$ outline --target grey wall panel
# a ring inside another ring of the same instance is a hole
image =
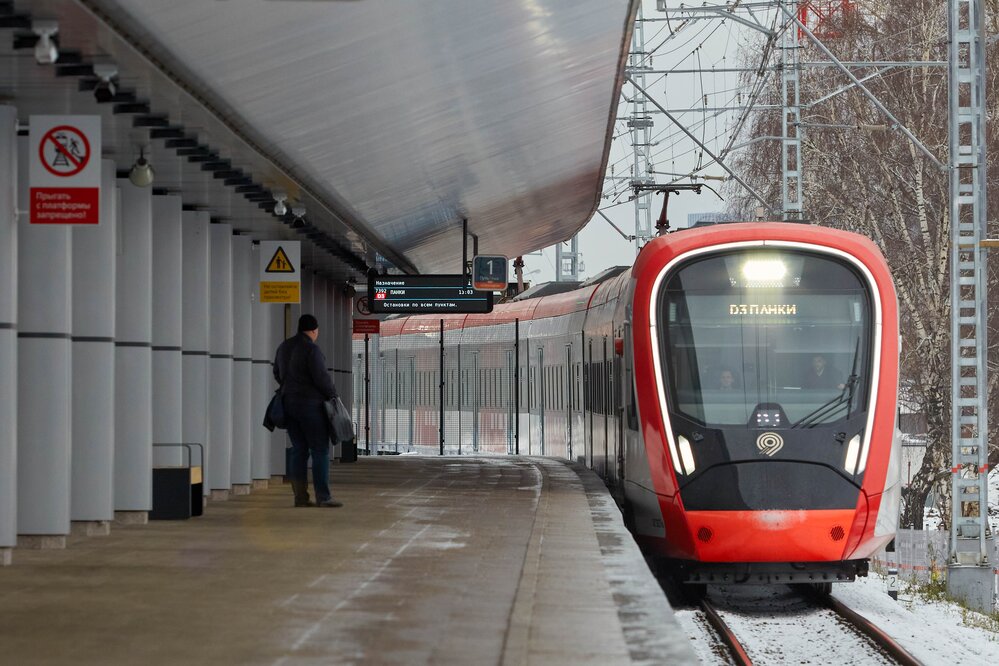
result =
[[[205,212],[184,211],[182,215],[182,290],[183,294],[182,313],[182,377],[183,389],[182,404],[183,438],[185,442],[201,444],[207,453],[208,447],[208,381],[209,327],[209,214]],[[205,461],[196,453],[195,463],[204,465]],[[204,484],[205,494],[209,491],[208,485]]]
[[[71,228],[61,225],[30,225],[24,215],[18,230],[18,432],[17,468],[18,472],[17,533],[28,535],[60,535],[68,533],[70,520],[71,434],[71,279],[72,273]],[[18,140],[19,208],[26,211],[29,205],[27,137]]]
[[[151,509],[152,491],[152,292],[152,197],[150,188],[137,188],[126,179],[118,179],[121,201],[119,211],[119,251],[116,264],[116,357],[115,380],[116,411],[115,424],[115,473],[114,502],[116,511],[147,511]]]
[[[183,442],[183,389],[182,368],[183,280],[182,201],[180,196],[168,195],[153,197],[153,330],[152,335],[153,353],[153,442],[159,444],[174,444]],[[155,465],[180,465],[187,457],[181,448],[154,447],[154,460]]]
[[[254,290],[252,278],[257,275],[258,267],[250,260],[258,258],[255,253],[251,255],[251,239],[246,236],[232,236],[232,264],[233,354],[232,385],[232,454],[230,467],[231,483],[235,485],[250,484],[252,479],[251,466],[252,363],[252,339],[257,333],[252,327],[251,296]]]
[[[0,105],[0,285],[6,285],[0,291],[0,549],[16,545],[17,519],[17,340],[16,334],[18,277],[17,214],[18,176],[16,127],[17,113],[15,107]]]
[[[210,224],[210,273],[209,288],[210,296],[209,387],[208,397],[209,451],[206,472],[207,485],[211,490],[228,491],[231,485],[232,412],[232,354],[233,350],[232,285],[232,228],[230,224]]]
[[[102,189],[100,203],[101,224],[97,227],[78,227],[73,229],[73,309],[72,378],[73,383],[71,519],[82,521],[108,521],[113,519],[114,437],[115,411],[114,396],[115,348],[114,344],[116,287],[115,272],[117,246],[116,225],[117,187],[113,160],[103,160],[101,164]]]

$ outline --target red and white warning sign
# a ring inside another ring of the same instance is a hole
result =
[[[101,116],[58,116],[36,115],[30,117],[29,158],[30,206],[30,224],[99,224],[100,176]]]

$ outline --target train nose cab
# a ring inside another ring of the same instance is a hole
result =
[[[684,516],[688,558],[702,562],[819,562],[848,560],[863,532],[868,518],[867,496],[862,489],[871,437],[879,349],[878,302],[873,285],[851,259],[803,247],[755,246],[701,255],[685,261],[667,276],[659,293],[658,328],[671,459],[678,485],[673,515]]]

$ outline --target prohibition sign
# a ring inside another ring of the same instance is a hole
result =
[[[50,129],[42,138],[39,144],[39,156],[41,164],[51,174],[61,177],[69,177],[78,174],[85,168],[89,161],[91,153],[90,145],[85,133],[69,125],[62,125]],[[50,162],[46,157],[46,148],[51,145],[55,149],[54,157]]]

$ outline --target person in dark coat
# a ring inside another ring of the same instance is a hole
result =
[[[295,506],[314,506],[309,497],[307,477],[308,458],[312,455],[313,483],[317,505],[323,507],[340,507],[342,503],[332,498],[328,482],[329,464],[329,425],[324,406],[325,401],[336,398],[337,393],[328,373],[326,360],[322,351],[315,343],[319,333],[318,320],[310,314],[304,314],[299,318],[297,334],[281,343],[277,350],[274,365],[274,375],[279,384],[287,423],[287,429],[292,445],[289,474],[295,497]]]

